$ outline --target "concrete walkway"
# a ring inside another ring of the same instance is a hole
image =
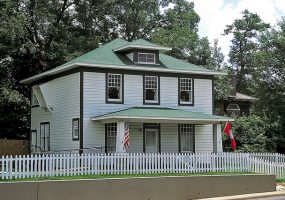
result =
[[[248,194],[239,195],[231,196],[217,197],[211,198],[207,198],[203,200],[236,200],[253,199],[269,199],[267,200],[273,199],[285,199],[285,187],[283,186],[278,185],[275,192],[256,193]],[[271,197],[279,197],[277,198],[269,198]]]

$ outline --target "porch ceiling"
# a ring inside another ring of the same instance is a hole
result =
[[[198,112],[194,112],[177,109],[168,108],[148,107],[134,107],[115,112],[108,113],[103,115],[92,117],[91,118],[92,121],[99,121],[103,123],[124,122],[133,122],[156,123],[185,123],[206,124],[216,124],[221,122],[230,121],[234,121],[234,119],[226,117],[208,114]]]

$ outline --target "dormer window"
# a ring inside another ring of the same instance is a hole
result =
[[[153,53],[138,53],[138,63],[145,64],[155,64],[155,54]]]

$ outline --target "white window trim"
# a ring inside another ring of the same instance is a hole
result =
[[[192,105],[193,103],[194,94],[193,93],[193,78],[185,78],[181,77],[183,78],[178,78],[180,79],[179,82],[179,98],[178,96],[179,100],[179,104],[186,105]],[[191,81],[191,95],[190,93],[191,97],[191,101],[185,102],[187,101],[181,101],[181,91],[185,91],[186,90],[181,90],[181,79],[190,79]]]
[[[194,147],[195,149],[195,144],[194,129],[194,125],[192,124],[180,124],[179,127],[180,131],[179,129],[180,135],[180,149],[181,153],[193,153],[195,151]],[[191,136],[192,138],[192,146],[186,147],[188,148],[192,148],[192,150],[187,151],[183,151],[182,148],[182,134],[185,133],[186,133],[190,140],[190,144],[189,145],[191,144]],[[188,131],[186,132],[184,132],[186,130]],[[189,130],[190,130],[189,133],[188,130]]]
[[[106,91],[107,89],[106,93],[107,93],[106,97],[108,102],[122,102],[122,98],[123,96],[122,91],[123,91],[122,87],[123,87],[122,83],[123,79],[122,81],[123,77],[122,74],[108,73],[107,74],[107,80],[106,82],[107,86]],[[120,77],[120,98],[118,99],[109,99],[108,97],[109,81],[109,75],[119,75]]]
[[[76,118],[72,119],[72,140],[74,141],[79,140],[80,128],[80,124],[79,126],[80,121],[79,118]],[[78,134],[76,137],[75,132],[76,128],[78,130]],[[77,122],[77,126],[75,126],[76,124]]]
[[[32,87],[31,92],[31,106],[39,106],[39,103]]]
[[[106,140],[106,144],[105,144],[107,148],[106,149],[106,153],[108,153],[115,152],[116,150],[116,142],[115,143],[115,146],[110,146],[110,144],[108,142],[108,138],[115,138],[115,141],[116,141],[117,136],[117,124],[115,123],[110,123],[106,124],[106,136],[105,134]],[[116,127],[116,131],[112,132],[116,134],[114,135],[108,135],[110,134],[109,129],[109,128],[113,128]],[[110,149],[113,148],[115,149]]]
[[[138,58],[137,56],[138,60],[138,63],[143,64],[156,64],[156,55],[153,53],[142,53],[138,52]],[[154,62],[140,62],[139,60],[139,56],[140,54],[147,55],[153,55],[154,57]]]
[[[150,104],[154,103],[152,104],[156,103],[155,104],[159,103],[159,77],[157,76],[144,76],[144,101],[146,104]],[[146,88],[147,90],[146,85],[146,77],[155,77],[156,79],[156,88],[157,86],[156,90],[157,100],[146,100]]]

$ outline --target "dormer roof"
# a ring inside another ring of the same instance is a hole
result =
[[[21,81],[21,83],[28,84],[42,79],[51,76],[80,67],[111,69],[154,72],[169,73],[197,74],[200,75],[225,75],[225,73],[220,72],[207,69],[203,67],[192,64],[185,61],[174,58],[163,53],[166,50],[171,48],[160,46],[146,41],[142,39],[136,40],[132,42],[129,42],[119,38],[110,42],[68,62],[60,66],[44,72],[40,74],[32,76]],[[142,64],[135,63],[132,61],[122,52],[120,50],[128,48],[135,48],[139,46],[145,48],[156,48],[159,52],[159,62],[154,65]]]
[[[142,39],[137,39],[139,40],[134,40],[133,42],[129,42],[129,44],[126,44],[118,48],[113,49],[114,52],[123,52],[136,49],[143,50],[157,50],[163,52],[169,51],[173,49],[169,47],[166,47],[154,44]]]

